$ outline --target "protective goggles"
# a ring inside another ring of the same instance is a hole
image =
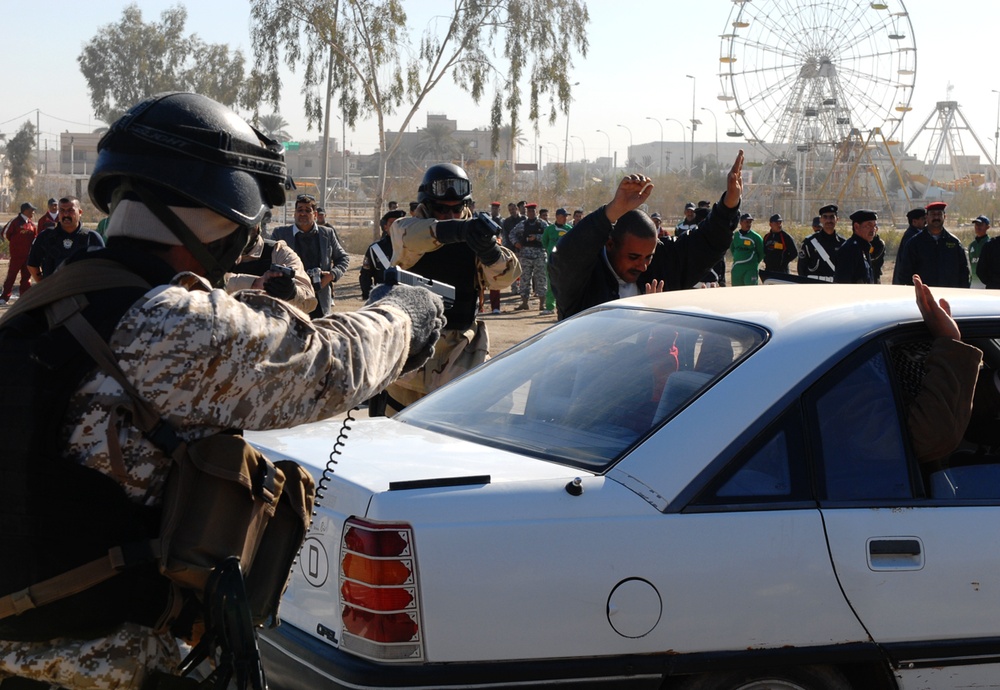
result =
[[[434,198],[441,199],[447,198],[456,199],[460,199],[469,195],[471,191],[471,184],[468,179],[454,178],[447,178],[432,181],[425,187],[425,192]]]

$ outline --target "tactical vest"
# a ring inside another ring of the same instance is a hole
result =
[[[541,239],[544,229],[538,219],[532,220],[525,220],[522,237],[522,247],[544,248]],[[530,241],[526,238],[530,235],[536,238]]]
[[[434,251],[426,253],[408,270],[428,278],[455,286],[455,304],[444,312],[447,321],[446,328],[456,330],[466,330],[474,323],[478,307],[477,280],[477,265],[475,253],[465,243],[446,244]]]
[[[96,365],[63,326],[50,330],[41,309],[15,316],[0,327],[0,359],[8,364],[0,385],[0,431],[6,448],[0,459],[0,552],[9,567],[0,568],[0,594],[12,593],[100,557],[115,545],[144,543],[157,535],[159,511],[129,501],[122,487],[108,475],[63,458],[61,428],[70,397]],[[127,620],[155,628],[171,605],[171,583],[159,574],[155,561],[136,551],[128,556],[139,563],[101,584],[51,604],[0,620],[0,639],[45,640],[60,636],[91,638],[102,636]],[[88,293],[89,306],[81,313],[107,341],[123,314],[147,291],[142,288],[119,288]]]

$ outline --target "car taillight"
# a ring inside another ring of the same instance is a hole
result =
[[[351,517],[345,522],[341,540],[340,577],[341,610],[343,626],[342,647],[360,655],[383,661],[411,661],[423,658],[412,528],[406,523],[381,523]]]

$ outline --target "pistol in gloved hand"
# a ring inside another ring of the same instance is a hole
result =
[[[426,288],[403,285],[390,285],[380,284],[372,290],[366,306],[381,303],[394,306],[402,310],[409,316],[412,326],[411,339],[407,357],[403,367],[403,373],[414,371],[424,364],[433,354],[435,345],[446,323],[443,300]]]

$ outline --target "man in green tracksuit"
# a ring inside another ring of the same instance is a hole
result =
[[[556,222],[547,226],[543,232],[542,237],[542,243],[548,259],[551,260],[551,256],[554,249],[560,238],[573,227],[567,222],[568,214],[565,208],[559,208],[556,212]],[[545,315],[554,313],[555,305],[555,297],[552,288],[552,282],[550,278],[547,282],[547,290],[545,298],[545,308],[541,313]]]
[[[764,256],[764,247],[762,237],[751,229],[754,218],[750,213],[744,213],[740,218],[738,231],[734,232],[730,249],[733,256],[733,264],[731,274],[731,285],[736,286],[758,284],[758,267]]]

